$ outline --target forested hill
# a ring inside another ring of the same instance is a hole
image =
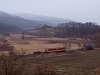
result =
[[[14,15],[20,16],[20,17],[31,20],[40,21],[39,24],[41,22],[42,23],[54,26],[60,23],[63,23],[74,22],[73,20],[61,18],[53,17],[49,16],[37,15],[25,13],[15,13]]]
[[[11,32],[20,32],[21,30],[22,29],[14,25],[11,25],[0,23],[0,33],[4,33],[8,32],[6,33]]]
[[[58,25],[55,29],[55,36],[60,37],[72,37],[73,36],[77,37],[81,37],[89,35],[93,35],[99,33],[100,33],[100,26],[95,23],[90,22],[82,23],[74,22],[70,22],[68,23],[62,23]]]
[[[15,16],[5,12],[1,11],[0,12],[0,23],[9,24],[10,25],[14,25],[24,28],[34,28],[40,25],[42,25],[42,24],[38,22],[39,21],[25,19],[18,16]]]

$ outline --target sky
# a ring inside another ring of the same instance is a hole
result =
[[[69,19],[79,22],[95,22],[99,24],[100,24],[100,0],[0,0],[0,10],[3,11],[10,13],[26,13],[39,15],[50,16],[56,17]]]

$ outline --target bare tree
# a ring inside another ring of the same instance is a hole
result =
[[[21,39],[24,40],[25,40],[25,30],[23,30],[22,33]]]
[[[71,49],[71,43],[66,43],[63,45],[66,49],[67,50]]]
[[[82,43],[77,43],[79,49],[80,49],[84,46],[83,45]]]
[[[14,50],[10,50],[8,54],[8,57],[7,55],[3,53],[0,57],[0,75],[23,75],[26,65],[25,58],[23,58],[24,52],[21,53],[13,51]]]

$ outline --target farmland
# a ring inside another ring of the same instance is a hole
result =
[[[31,58],[30,60],[31,64],[36,66],[37,65],[44,65],[42,64],[46,65],[49,65],[57,68],[57,70],[61,71],[61,74],[64,75],[100,75],[100,57],[99,59],[100,55],[100,50],[98,49],[91,51],[86,51],[83,53],[75,54],[60,56],[50,57],[37,59]]]
[[[6,38],[10,43],[10,44],[14,46],[15,48],[16,49],[20,51],[21,50],[23,50],[28,53],[32,53],[36,51],[43,51],[48,48],[53,48],[64,47],[64,45],[66,42],[69,43],[69,39],[67,38],[58,38],[54,37],[50,38],[49,37],[47,38],[35,36],[27,35],[25,35],[25,40],[21,40],[20,37],[21,39],[21,34],[12,34],[11,36],[14,38],[8,38],[10,37]],[[71,44],[71,49],[77,49],[78,47],[78,45],[74,43]]]
[[[34,56],[35,55],[31,55],[27,56],[28,65],[29,67],[27,68],[30,68],[26,70],[31,71],[33,71],[29,73],[32,73],[35,68],[36,67],[41,65],[45,67],[45,66],[49,65],[51,67],[55,68],[56,72],[57,70],[59,74],[64,75],[99,75],[100,73],[100,50],[98,49],[94,49],[96,50],[85,51],[81,51],[78,53],[72,53],[68,54],[64,53],[60,54],[61,53],[56,53],[56,56],[55,53],[53,53],[49,55],[48,54],[46,55],[45,56],[40,54],[40,57],[39,58]],[[25,40],[22,40],[21,38],[21,34],[11,34],[12,38],[11,37],[7,37],[4,39],[7,39],[10,44],[14,46],[16,50],[20,51],[22,50],[26,52],[26,54],[34,54],[32,53],[38,51],[45,52],[43,51],[47,48],[52,48],[65,47],[63,46],[67,43],[71,43],[71,48],[68,50],[74,50],[79,48],[79,47],[76,42],[76,41],[80,42],[81,41],[82,43],[81,38],[72,39],[66,38],[59,38],[53,37],[51,38],[47,37],[49,38],[35,36],[29,35],[25,35]],[[29,66],[30,65],[32,66]]]

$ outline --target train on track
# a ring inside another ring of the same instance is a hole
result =
[[[49,53],[52,52],[63,52],[67,49],[64,47],[60,47],[62,48],[51,48],[45,49],[45,52]]]

